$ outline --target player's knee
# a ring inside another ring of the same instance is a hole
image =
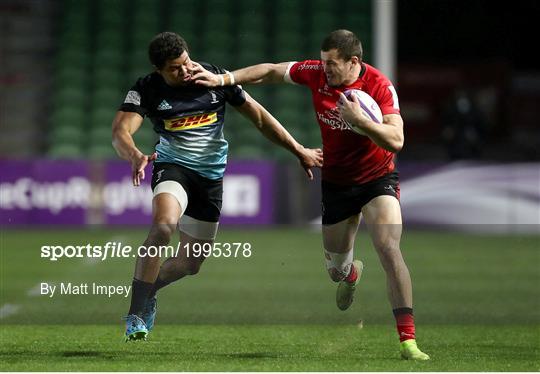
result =
[[[400,253],[400,250],[399,241],[391,239],[386,239],[388,240],[374,240],[373,244],[380,256],[391,258],[395,256]]]
[[[400,248],[389,248],[387,247],[379,250],[379,256],[382,265],[385,271],[393,271],[399,267],[403,265],[403,258],[399,249]]]
[[[164,219],[162,222],[156,221],[152,226],[149,236],[153,240],[161,242],[169,242],[171,238],[175,231],[176,224],[168,223]]]

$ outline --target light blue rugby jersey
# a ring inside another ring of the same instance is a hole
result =
[[[129,91],[119,110],[127,112],[136,112],[143,116],[148,116],[152,122],[155,130],[159,135],[160,139],[155,148],[158,155],[156,162],[175,163],[195,171],[206,178],[214,180],[223,178],[227,160],[228,144],[223,135],[223,129],[226,103],[236,106],[242,105],[246,101],[244,91],[238,86],[231,86],[208,88],[198,85],[189,85],[177,87],[168,86],[159,73],[155,72],[139,79]],[[200,63],[208,70],[222,75],[226,71],[210,64]]]

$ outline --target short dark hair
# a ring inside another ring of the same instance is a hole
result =
[[[343,29],[332,31],[328,36],[326,36],[322,43],[321,50],[327,52],[332,49],[336,49],[340,57],[347,61],[351,59],[353,56],[357,56],[361,62],[363,53],[361,42],[353,32]]]
[[[148,52],[150,62],[159,69],[163,68],[167,60],[175,59],[179,57],[184,51],[188,52],[188,46],[185,40],[179,35],[173,32],[163,32],[156,35],[151,41],[149,45]]]

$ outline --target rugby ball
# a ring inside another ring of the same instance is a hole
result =
[[[344,95],[351,101],[353,101],[352,94],[356,96],[361,108],[362,114],[373,121],[377,123],[382,123],[383,119],[382,113],[378,105],[372,97],[363,91],[355,89],[344,91]],[[349,129],[356,133],[361,135],[365,135],[360,129],[353,125],[347,122]]]

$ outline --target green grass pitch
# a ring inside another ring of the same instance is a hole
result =
[[[85,244],[102,245],[111,240],[135,246],[143,242],[147,229],[92,229],[82,230],[3,230],[0,239],[0,371],[378,371],[540,371],[540,237],[524,235],[493,236],[404,230],[402,249],[413,279],[418,340],[421,348],[431,355],[431,362],[418,363],[399,360],[394,322],[387,299],[384,273],[365,233],[360,233],[355,250],[366,266],[355,304],[346,312],[338,311],[334,302],[335,286],[328,278],[324,269],[320,233],[304,229],[281,228],[241,230],[222,229],[218,237],[219,242],[250,242],[253,256],[246,258],[209,258],[198,275],[182,280],[160,292],[157,323],[147,342],[124,343],[122,319],[130,300],[122,297],[58,295],[53,298],[39,295],[39,283],[79,282],[128,285],[132,275],[133,259],[94,261],[86,259],[66,259],[53,262],[40,258],[40,246],[50,244]]]

